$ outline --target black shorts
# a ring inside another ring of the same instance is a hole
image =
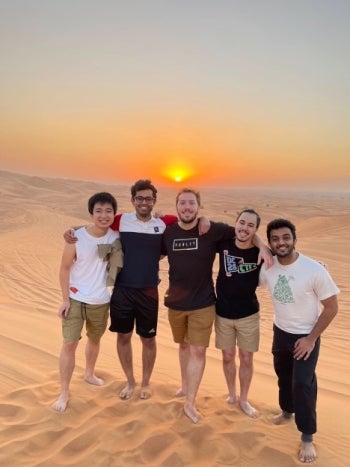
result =
[[[140,337],[149,338],[156,336],[158,315],[158,287],[143,288],[139,289],[120,286],[116,286],[111,297],[110,308],[110,313],[111,323],[109,329],[110,331],[120,333],[129,333],[133,330],[136,321],[136,332]]]

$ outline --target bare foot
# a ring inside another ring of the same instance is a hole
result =
[[[248,401],[239,401],[239,404],[242,411],[247,415],[252,418],[256,418],[259,416],[259,412],[253,407],[250,405]]]
[[[199,415],[195,407],[190,405],[187,401],[184,406],[184,412],[189,419],[194,423],[197,423],[199,420]]]
[[[119,396],[121,399],[126,400],[130,398],[134,392],[135,384],[127,383],[125,387],[120,391]]]
[[[186,395],[186,392],[181,388],[177,390],[175,394],[175,397],[182,397]]]
[[[238,397],[235,395],[229,395],[226,400],[227,403],[232,404],[236,403],[238,401]]]
[[[290,417],[286,416],[282,411],[281,413],[273,417],[272,422],[273,423],[277,425],[283,424],[288,422],[291,420],[292,416]]]
[[[300,461],[305,463],[309,463],[313,462],[316,458],[316,451],[314,446],[312,442],[301,442],[301,446],[299,454],[299,459]]]
[[[152,393],[149,386],[142,386],[141,389],[140,393],[139,398],[145,400],[145,399],[149,399],[152,395]]]
[[[66,408],[68,403],[69,397],[68,393],[61,393],[59,397],[55,403],[52,406],[53,409],[58,412],[64,412]]]
[[[100,386],[104,385],[104,380],[94,375],[90,376],[85,376],[85,378],[84,378],[86,382],[93,385]]]

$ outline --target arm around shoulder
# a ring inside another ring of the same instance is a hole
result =
[[[265,269],[269,268],[273,265],[274,261],[273,260],[273,256],[270,249],[269,248],[264,242],[261,237],[258,233],[255,233],[255,234],[253,238],[253,244],[260,250],[258,260],[258,264],[259,264],[263,261],[264,261]]]

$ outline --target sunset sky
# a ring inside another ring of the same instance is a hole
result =
[[[179,183],[194,186],[256,187],[301,187],[325,190],[350,188],[350,1],[345,0],[70,0],[2,0],[0,6],[0,151],[1,169],[33,174],[122,183],[148,177],[158,184]]]

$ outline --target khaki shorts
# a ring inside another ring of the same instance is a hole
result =
[[[250,352],[255,352],[259,350],[260,327],[259,325],[260,315],[258,312],[242,319],[229,319],[216,315],[215,322],[215,343],[216,347],[223,350],[235,347],[236,345],[241,349]]]
[[[212,330],[213,323],[215,318],[215,305],[213,305],[208,307],[191,311],[177,311],[179,310],[168,309],[168,317],[172,332],[174,341],[177,343],[187,343],[196,346],[201,346],[208,347]]]
[[[81,332],[86,320],[86,334],[92,341],[97,342],[100,340],[106,329],[109,313],[109,303],[104,304],[92,305],[86,304],[76,300],[70,299],[70,308],[67,317],[62,320],[62,330],[64,342],[74,342],[81,339]]]

